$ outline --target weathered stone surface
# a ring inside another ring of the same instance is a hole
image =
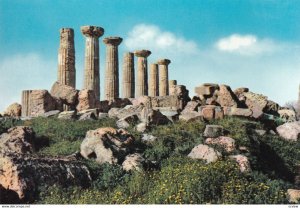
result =
[[[95,158],[97,163],[102,164],[106,162],[113,164],[125,158],[129,151],[134,140],[134,137],[126,131],[122,129],[116,129],[107,127],[109,128],[100,128],[95,130],[91,130],[86,133],[86,136],[81,145],[81,154],[85,159],[91,158]]]
[[[139,50],[134,52],[135,56],[137,56],[137,74],[136,93],[136,97],[138,97],[148,95],[148,65],[147,58],[150,54],[151,56],[151,51],[147,50]]]
[[[141,171],[143,170],[143,164],[145,161],[145,159],[138,153],[133,154],[127,155],[122,165],[123,170],[128,171],[134,170]]]
[[[107,37],[103,39],[103,41],[106,45],[106,56],[105,77],[105,100],[112,100],[116,98],[119,98],[119,70],[118,51],[118,47],[120,43],[121,43],[123,39],[119,37]]]
[[[176,95],[176,90],[177,80],[169,80],[169,95]]]
[[[58,54],[58,82],[64,85],[71,86],[71,87],[75,88],[76,82],[75,58],[74,35],[74,30],[71,28],[61,28],[60,31],[60,44]]]
[[[239,106],[239,102],[237,97],[236,96],[232,91],[230,87],[226,85],[220,85],[220,87],[218,95],[217,101],[223,108],[223,106],[230,107],[237,107]]]
[[[88,113],[84,113],[80,115],[78,120],[82,121],[93,120],[97,120],[97,116],[95,115],[98,115],[93,112],[86,112]]]
[[[250,163],[247,157],[243,155],[239,155],[241,154],[237,155],[233,155],[229,156],[229,158],[236,161],[239,166],[241,172],[250,172],[251,170]]]
[[[169,82],[168,69],[168,65],[172,62],[168,59],[162,59],[157,62],[159,66],[159,96],[165,96],[169,95]]]
[[[98,120],[108,118],[108,113],[104,113],[100,112],[98,115],[98,119],[100,119]]]
[[[140,105],[135,106],[133,105],[128,105],[123,108],[121,108],[116,114],[118,115],[116,115],[118,119],[120,119],[133,115],[137,115],[140,119],[141,117],[140,115],[141,113],[145,107],[146,106]]]
[[[294,189],[288,189],[287,192],[287,196],[290,203],[296,203],[296,204],[300,203],[300,190]]]
[[[277,127],[276,129],[279,135],[283,138],[287,140],[293,141],[297,141],[298,137],[299,139],[300,129],[300,122],[289,122],[291,123],[286,123]]]
[[[158,64],[151,64],[150,67],[150,71],[149,88],[149,96],[153,97],[158,96],[159,96],[159,77]]]
[[[206,161],[206,163],[216,162],[221,156],[221,153],[220,153],[212,148],[206,145],[201,144],[196,146],[195,146],[189,154],[188,157],[189,157],[193,159],[201,159]]]
[[[134,54],[130,52],[126,52],[128,53],[124,53],[123,64],[123,80],[122,82],[123,86],[122,90],[123,98],[133,98],[135,95],[135,79],[134,60]]]
[[[125,128],[125,129],[131,126],[130,125],[130,124],[134,124],[138,122],[139,120],[138,116],[136,114],[132,114],[130,115],[129,115],[120,119],[116,122],[118,128]]]
[[[58,116],[59,119],[71,120],[76,118],[76,112],[74,111],[63,111],[65,112],[61,112]]]
[[[51,90],[51,96],[56,98],[60,99],[63,103],[64,104],[71,106],[75,106],[77,103],[78,95],[78,91],[72,87],[55,82],[52,87]]]
[[[137,131],[142,133],[148,130],[149,126],[147,123],[143,122],[140,123],[136,125],[136,129]]]
[[[229,116],[239,116],[248,117],[252,116],[252,112],[251,110],[247,108],[243,108],[229,107],[223,107],[224,113],[224,115]]]
[[[273,115],[278,116],[278,110],[280,109],[280,105],[277,103],[273,101],[269,100],[267,100],[267,104],[265,108],[264,107],[264,112],[268,114],[272,114]]]
[[[294,110],[288,109],[280,109],[282,110],[278,110],[278,115],[279,113],[280,118],[286,122],[292,122],[296,121],[296,112]]]
[[[32,90],[32,91],[30,94],[30,115],[34,117],[37,116],[43,115],[45,113],[49,111],[56,110],[57,108],[57,102],[50,94],[47,90]]]
[[[30,110],[31,104],[31,94],[32,90],[24,90],[23,89],[21,98],[22,112],[22,117],[27,117],[31,116],[31,108]]]
[[[224,130],[222,126],[218,125],[206,125],[204,132],[204,136],[210,138],[216,138],[220,136],[223,136],[224,132]]]
[[[97,105],[97,109],[98,107],[101,113],[102,112],[106,113],[112,108],[123,108],[127,105],[131,105],[132,104],[130,100],[131,99],[126,98],[122,99],[123,98],[116,98],[112,100],[99,101]]]
[[[205,97],[205,99],[213,96],[216,90],[219,90],[219,85],[216,84],[206,83],[204,84],[203,84],[195,88],[195,93],[201,98],[199,99],[204,99]]]
[[[200,112],[204,119],[209,120],[218,119],[222,119],[224,117],[224,113],[222,108],[220,106],[210,105],[206,105],[204,106],[200,106],[198,110]]]
[[[74,185],[88,187],[91,181],[90,174],[86,166],[79,162],[63,158],[44,158],[40,157],[36,158],[31,156],[20,154],[2,154],[0,157],[0,183],[4,188],[9,189],[16,192],[20,199],[32,199],[37,190],[38,185],[49,185],[58,184],[66,187]]]
[[[246,102],[245,103],[249,109],[251,109],[253,113],[252,115],[254,118],[258,118],[262,116],[265,108],[266,108],[268,102],[267,97],[262,95],[251,92],[243,93],[243,94],[246,98]]]
[[[195,101],[189,101],[181,113],[183,114],[194,111],[197,111],[199,106],[200,106],[200,103]]]
[[[239,87],[241,88],[236,88],[238,89],[234,90],[234,93],[239,99],[240,95],[241,95],[246,92],[249,92],[249,88],[243,87]]]
[[[108,117],[111,118],[118,118],[118,114],[121,109],[119,108],[111,108],[108,112]]]
[[[96,99],[95,92],[91,90],[86,89],[82,89],[84,90],[79,91],[78,98],[78,105],[76,107],[77,111],[88,110],[86,109],[91,109],[95,108],[97,104]]]
[[[202,114],[198,112],[194,111],[189,112],[183,113],[179,116],[179,120],[184,120],[182,121],[190,122],[201,119],[202,118]]]
[[[165,96],[153,97],[149,100],[151,100],[151,104],[149,105],[153,108],[158,107],[171,107],[175,109],[182,109],[184,108],[184,104],[182,99],[178,96],[176,95],[172,95],[174,96]],[[146,106],[148,105],[146,104],[145,104]]]
[[[51,110],[53,111],[49,111],[41,115],[42,117],[46,117],[47,118],[56,116],[61,112],[58,110]]]
[[[160,113],[165,116],[172,122],[174,122],[178,120],[179,118],[179,114],[178,110],[176,110],[168,107],[166,108],[155,108],[155,110],[159,110]]]
[[[149,144],[157,140],[157,137],[154,136],[149,134],[143,134],[143,135],[141,139],[142,141],[148,144]]]
[[[35,148],[34,142],[35,138],[35,134],[32,128],[30,127],[21,126],[17,126],[17,127],[10,128],[7,132],[0,135],[0,153],[6,153],[10,152],[15,153],[30,153],[34,152]]]
[[[170,120],[164,115],[159,111],[144,107],[140,114],[140,118],[141,122],[143,122],[149,125],[162,125],[169,124],[170,122]]]
[[[189,89],[188,91],[185,85],[176,85],[174,90],[175,90],[173,94],[171,95],[175,95],[179,98],[180,102],[180,109],[183,109],[190,100],[191,100],[189,96]]]
[[[222,147],[225,151],[229,153],[230,152],[234,151],[236,149],[235,146],[235,140],[229,137],[221,136],[220,137],[214,138],[207,138],[205,141],[206,144],[211,145],[216,145]]]
[[[20,117],[21,115],[22,107],[21,105],[17,103],[12,103],[14,104],[9,105],[5,111],[3,112],[3,116],[16,117]]]
[[[93,90],[95,93],[96,99],[99,100],[100,98],[100,79],[99,72],[100,68],[99,63],[100,58],[99,53],[99,37],[101,37],[104,33],[104,29],[100,27],[94,26],[82,26],[81,29],[82,34],[86,37],[85,52],[84,81],[84,85],[83,89]]]

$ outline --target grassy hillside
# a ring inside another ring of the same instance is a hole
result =
[[[206,123],[202,121],[196,121],[191,123],[177,122],[173,124],[162,126],[155,126],[147,133],[159,137],[154,143],[147,145],[141,142],[141,133],[136,132],[132,127],[129,131],[136,137],[135,145],[138,151],[149,161],[155,161],[155,166],[146,167],[145,171],[125,173],[120,166],[107,164],[99,165],[90,160],[82,160],[89,168],[92,174],[93,180],[92,186],[87,189],[76,187],[65,188],[56,186],[52,187],[41,186],[40,191],[37,195],[35,203],[53,203],[57,204],[74,203],[99,203],[104,204],[127,203],[165,203],[169,204],[190,203],[194,204],[208,203],[287,203],[286,190],[292,186],[296,171],[296,166],[300,160],[300,141],[296,142],[284,141],[276,135],[268,134],[261,136],[254,131],[264,127],[260,123],[238,118],[231,117],[209,123],[222,125],[230,137],[236,140],[237,149],[234,153],[241,153],[247,156],[251,163],[252,173],[240,173],[238,166],[226,158],[226,153],[222,151],[224,158],[215,163],[207,164],[199,160],[192,160],[186,157],[193,147],[204,142],[203,133]],[[68,155],[80,150],[80,145],[87,131],[101,127],[115,127],[115,121],[111,119],[96,121],[66,121],[53,118],[38,118],[28,121],[15,121],[9,120],[0,124],[0,131],[3,132],[10,127],[16,125],[27,125],[33,128],[42,146],[36,154],[53,156],[62,155]]]

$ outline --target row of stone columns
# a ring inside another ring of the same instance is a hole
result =
[[[148,67],[147,58],[152,52],[148,50],[140,50],[133,53],[127,53],[124,55],[123,68],[123,79],[122,83],[123,91],[123,98],[129,98],[147,95],[154,96],[165,96],[169,94],[168,79],[168,65],[171,61],[167,59],[160,60],[155,64],[151,64],[149,86],[148,88]],[[81,33],[86,37],[85,46],[84,84],[83,88],[86,89],[93,90],[97,99],[100,100],[99,51],[99,39],[104,33],[104,29],[96,26],[81,26]],[[58,59],[58,82],[75,88],[76,77],[75,76],[75,58],[74,35],[73,29],[69,28],[62,28],[60,31],[60,43]],[[119,97],[119,78],[118,45],[122,42],[122,38],[118,37],[106,37],[103,41],[106,45],[105,86],[105,94],[104,96],[105,100],[111,100]],[[134,54],[137,58],[137,79],[135,83],[134,60]],[[158,65],[161,65],[160,73],[158,73]]]

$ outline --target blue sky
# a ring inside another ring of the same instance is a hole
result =
[[[0,111],[14,101],[20,102],[20,97],[22,89],[49,89],[56,79],[57,71],[57,52],[59,45],[59,28],[64,27],[72,27],[75,31],[76,66],[77,74],[77,88],[81,90],[83,79],[84,38],[80,32],[80,25],[96,25],[105,28],[105,33],[100,42],[100,73],[101,90],[103,95],[105,52],[105,46],[102,42],[103,37],[110,36],[119,36],[123,38],[119,53],[121,71],[123,52],[138,49],[148,49],[153,52],[149,59],[149,63],[154,62],[160,58],[171,58],[170,71],[170,79],[177,79],[179,83],[187,86],[192,96],[194,92],[194,87],[206,82],[211,82],[230,85],[234,89],[241,86],[249,87],[252,91],[267,95],[270,99],[283,104],[297,99],[300,80],[300,2],[295,0],[288,1],[272,0],[184,0],[90,0],[0,0]]]

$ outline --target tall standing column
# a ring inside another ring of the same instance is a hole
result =
[[[111,100],[119,97],[119,72],[118,51],[118,45],[121,43],[123,39],[119,37],[108,37],[103,40],[103,41],[106,45],[106,58],[105,79],[105,100]]]
[[[60,29],[60,44],[58,54],[58,82],[64,85],[67,85],[72,87],[75,88],[76,82],[75,58],[74,35],[74,30],[71,28],[64,28]]]
[[[135,87],[134,64],[134,54],[130,52],[128,52],[124,54],[123,65],[123,79],[122,84],[123,82],[122,90],[123,98],[134,98],[135,91]]]
[[[175,95],[176,88],[177,82],[177,80],[169,80],[169,95]]]
[[[159,87],[159,96],[165,96],[169,95],[168,76],[168,65],[172,62],[168,59],[162,59],[158,61],[158,65],[160,65],[159,80],[160,78]]]
[[[104,29],[100,27],[92,26],[82,26],[81,29],[82,34],[86,37],[85,59],[84,80],[84,89],[94,90],[96,99],[100,100],[100,85],[99,64],[99,37],[101,37],[104,33]]]
[[[145,96],[143,95],[148,95],[148,73],[147,58],[151,53],[151,51],[147,50],[140,50],[134,52],[135,56],[137,56],[138,57],[137,62],[138,60],[137,69],[137,76],[136,93],[136,97]]]
[[[31,107],[30,96],[32,91],[30,90],[23,90],[22,93],[21,103],[22,107],[22,117],[26,117],[30,116],[31,112],[30,105]]]
[[[158,64],[151,64],[150,67],[150,72],[149,89],[149,96],[150,96],[154,97],[159,95],[159,81],[158,68]]]

